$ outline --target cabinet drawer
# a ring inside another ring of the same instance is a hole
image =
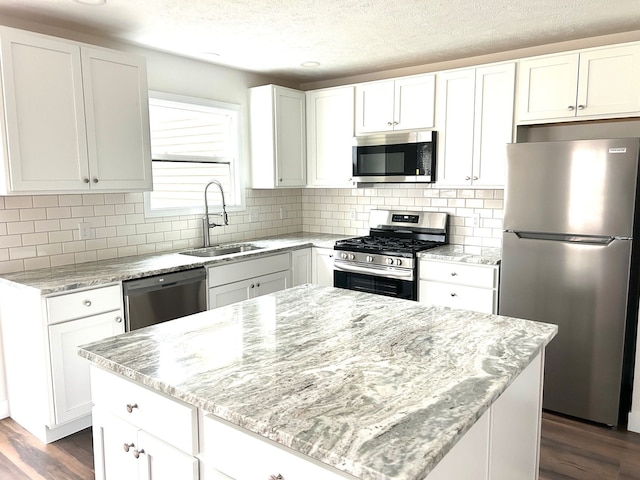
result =
[[[226,475],[235,480],[245,480],[268,479],[270,475],[275,477],[280,475],[287,480],[340,480],[357,478],[341,472],[332,467],[247,431],[241,429],[223,420],[204,415],[202,422],[202,445],[206,457],[204,461],[206,470]],[[250,453],[250,461],[246,460]],[[218,478],[211,473],[213,478]]]
[[[120,284],[110,286],[59,295],[46,298],[48,314],[48,323],[52,324],[121,309],[122,299],[122,294]]]
[[[449,307],[459,309],[470,310],[485,313],[495,313],[495,308],[496,290],[427,281],[421,280],[419,287],[420,296],[419,301],[424,303]]]
[[[494,288],[495,284],[496,268],[492,266],[472,265],[455,262],[448,262],[428,261],[422,260],[419,265],[419,275],[420,279],[430,280],[435,281],[487,288]]]
[[[103,370],[92,365],[91,370],[91,381],[92,397],[96,406],[111,412],[128,422],[191,455],[197,454],[198,447],[197,438],[197,409],[192,406],[171,398],[142,386],[117,375]]]
[[[209,267],[207,270],[207,280],[209,288],[243,280],[280,271],[289,270],[291,267],[290,253],[285,253],[249,260],[235,262],[222,265]]]

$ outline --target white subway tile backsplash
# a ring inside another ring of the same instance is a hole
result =
[[[42,268],[149,253],[192,248],[202,245],[200,214],[148,219],[144,217],[143,194],[108,194],[60,195],[0,197],[0,273],[36,268]],[[408,209],[445,211],[451,214],[450,243],[480,246],[501,246],[503,190],[439,189],[431,185],[405,185],[391,184],[365,188],[319,189],[247,190],[246,206],[259,209],[260,221],[251,223],[248,211],[229,213],[230,226],[211,228],[211,243],[243,241],[265,236],[302,231],[356,236],[368,233],[369,211],[374,208]],[[82,221],[91,225],[91,240],[80,240],[78,225]],[[480,225],[473,224],[473,214],[480,214]],[[280,207],[286,208],[286,219],[280,219]],[[356,220],[351,220],[351,209],[356,211]],[[26,256],[18,259],[14,255]]]

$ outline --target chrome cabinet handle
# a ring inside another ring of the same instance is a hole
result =
[[[92,181],[94,182],[92,183],[97,183],[99,182],[98,178],[94,177]]]
[[[115,322],[118,323],[122,323],[123,320],[122,317],[119,316],[115,318]]]
[[[255,286],[256,285],[252,284],[250,286],[251,289],[255,288]]]
[[[469,176],[465,176],[465,180],[471,180],[471,177]]]
[[[473,180],[477,180],[480,178],[477,176],[473,176]]]
[[[126,409],[128,413],[132,413],[133,411],[133,409],[139,408],[137,404],[138,403],[133,403],[135,404],[128,404],[126,405]]]
[[[578,110],[583,110],[585,107],[585,105],[578,105]]]
[[[455,297],[458,295],[454,292],[453,292],[451,293],[450,294],[451,297]]]
[[[280,474],[276,475],[270,475],[269,479],[267,480],[284,480],[284,477]]]
[[[91,307],[92,303],[91,301],[87,299],[83,302],[86,307]]]
[[[457,273],[455,272],[451,272],[451,274],[450,275],[455,277],[456,275],[457,277]]]
[[[139,449],[141,450],[134,449],[133,454],[133,455],[137,460],[140,456],[140,455],[145,453],[144,449]]]
[[[260,287],[260,283],[257,283],[256,286],[258,289]]]
[[[567,107],[569,111],[571,111],[575,110],[575,106],[571,105],[570,105]]]
[[[85,178],[83,179],[84,183],[88,183],[86,184],[90,183],[90,182],[89,178]]]
[[[133,443],[124,443],[123,447],[125,452],[129,452],[130,448],[135,447],[135,444]]]
[[[393,123],[389,121],[388,123],[387,121],[387,125],[389,126],[392,126],[393,124]]]

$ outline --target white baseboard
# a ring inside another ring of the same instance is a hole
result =
[[[629,413],[627,429],[633,432],[640,433],[640,412],[631,412]]]
[[[10,413],[8,400],[1,400],[0,403],[0,419],[6,418],[10,416]]]

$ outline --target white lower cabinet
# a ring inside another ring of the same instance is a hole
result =
[[[314,247],[313,249],[313,258],[312,267],[313,274],[312,283],[317,285],[328,286],[333,286],[333,274],[334,268],[333,264],[334,258],[334,249]]]
[[[445,306],[458,309],[477,311],[483,313],[497,313],[498,295],[499,267],[495,265],[481,265],[423,259],[419,262],[419,281],[418,300],[423,303]]]
[[[199,480],[199,464],[195,456],[198,452],[197,429],[197,408],[157,393],[114,374],[92,367],[92,387],[95,399],[93,418],[94,459],[96,480]]]
[[[208,309],[216,308],[289,288],[292,282],[291,265],[291,256],[289,252],[250,260],[240,261],[217,266],[207,267],[208,305]]]
[[[44,443],[49,443],[90,426],[92,402],[88,362],[77,355],[78,346],[124,332],[121,285],[117,284],[91,289],[70,291],[43,297],[37,289],[18,289],[8,286],[0,286],[0,316],[10,415],[14,420]]]
[[[303,248],[305,249],[294,250],[291,252],[292,264],[292,282],[291,286],[296,286],[313,282],[312,281],[312,248]]]

